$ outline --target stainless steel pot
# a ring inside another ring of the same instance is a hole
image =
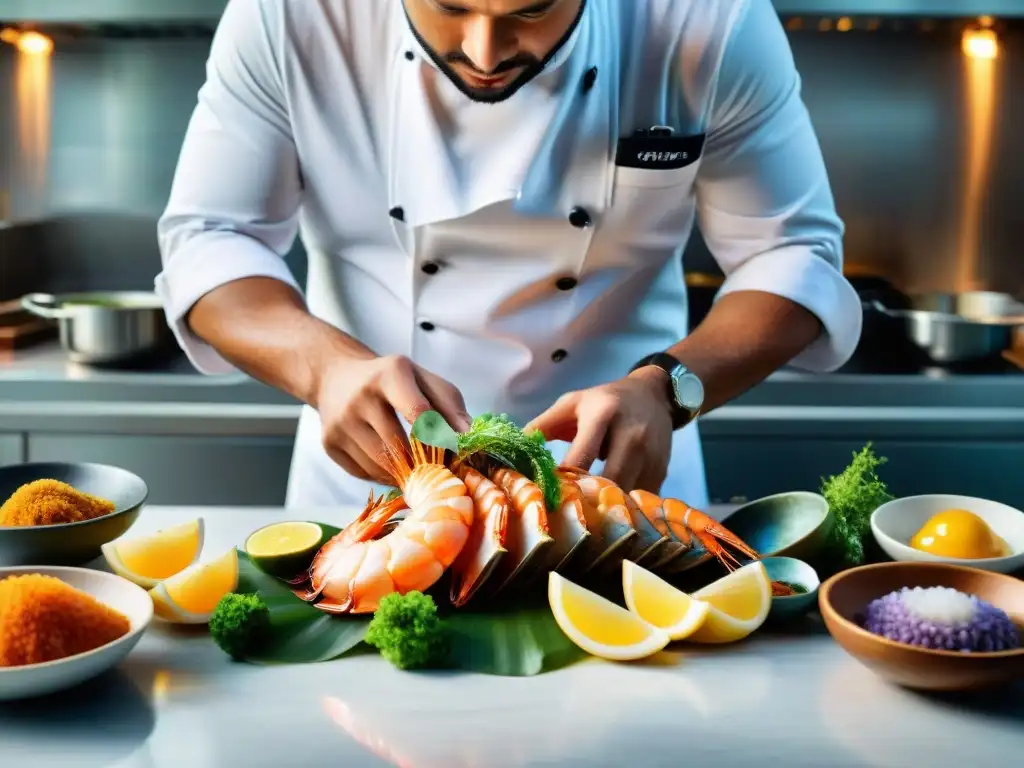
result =
[[[138,292],[93,292],[57,295],[37,293],[23,297],[22,306],[28,311],[41,317],[57,321],[60,341],[70,360],[78,363],[102,365],[123,363],[134,359],[162,353],[171,347],[173,336],[167,324],[162,303],[156,293]]]
[[[978,291],[958,294],[928,294],[911,298],[911,307],[907,309],[889,309],[876,300],[865,303],[866,308],[877,311],[894,320],[902,321],[908,338],[934,362],[940,364],[975,362],[1000,356],[1002,352],[1012,346],[1014,330],[1024,324],[1024,306],[1010,295],[993,292]]]

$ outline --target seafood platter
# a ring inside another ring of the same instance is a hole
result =
[[[256,663],[312,663],[344,658],[358,647],[371,647],[398,669],[455,669],[493,675],[526,676],[548,672],[591,657],[617,662],[640,660],[681,644],[710,646],[743,641],[765,626],[801,625],[817,607],[840,646],[877,670],[870,644],[849,642],[850,630],[921,652],[955,652],[982,663],[993,654],[1024,659],[1021,638],[1024,606],[999,590],[980,596],[967,589],[976,582],[912,580],[883,592],[857,591],[863,607],[833,606],[838,580],[867,566],[870,548],[882,543],[872,515],[897,502],[876,472],[882,460],[866,445],[840,474],[824,480],[819,493],[798,491],[753,502],[721,522],[679,500],[624,487],[582,469],[557,464],[539,433],[525,433],[504,415],[479,415],[465,433],[457,433],[434,411],[416,421],[407,444],[388,446],[385,459],[395,484],[390,492],[371,496],[353,520],[290,520],[258,528],[236,547],[205,558],[203,518],[145,535],[124,534],[101,545],[103,559],[115,575],[148,593],[155,621],[207,626],[213,642],[234,660]],[[905,536],[907,548],[963,558],[973,574],[988,560],[1019,556],[1024,550],[1024,513],[992,519],[965,509],[945,509]],[[3,677],[5,605],[0,598],[0,682]],[[96,516],[111,508],[90,496]],[[932,562],[931,567],[957,569],[957,565]],[[1024,664],[1003,670],[1024,675]],[[21,659],[22,665],[53,660]],[[940,613],[947,621],[935,631]]]

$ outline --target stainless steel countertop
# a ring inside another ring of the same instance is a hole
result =
[[[0,357],[0,429],[32,431],[50,424],[75,431],[105,429],[200,434],[207,430],[222,432],[227,424],[250,434],[293,434],[300,410],[296,400],[245,375],[203,376],[182,356],[168,364],[138,371],[105,370],[68,362],[56,342]],[[832,436],[861,431],[866,421],[880,424],[871,430],[881,440],[889,429],[903,435],[910,423],[919,431],[1019,439],[1024,432],[1024,374],[942,375],[808,374],[784,369],[731,404],[701,418],[702,429],[720,434],[749,433],[751,422],[767,432],[780,429],[813,430],[826,422]]]
[[[202,631],[177,631],[155,623],[120,668],[73,692],[40,701],[0,705],[0,765],[23,765],[29,757],[40,768],[203,768],[307,766],[414,766],[418,768],[500,768],[524,766],[697,766],[823,768],[943,766],[1001,768],[1024,752],[1024,688],[981,699],[924,696],[891,687],[844,653],[814,620],[802,633],[787,635],[760,633],[737,645],[697,650],[684,647],[643,663],[618,664],[592,659],[559,671],[524,679],[398,672],[374,654],[314,665],[259,667],[231,662]],[[340,519],[339,513],[266,509],[148,507],[131,533],[145,533],[203,515],[206,525],[205,559],[214,558],[259,526],[284,518]]]

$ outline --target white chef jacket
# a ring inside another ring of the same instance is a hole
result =
[[[155,283],[179,343],[200,372],[231,373],[232,365],[190,332],[182,318],[202,295],[231,280],[262,275],[299,287],[283,259],[299,234],[310,258],[305,296],[310,310],[381,354],[403,354],[460,388],[471,414],[503,411],[523,425],[566,392],[618,380],[643,356],[676,344],[687,332],[687,303],[681,255],[696,220],[726,279],[719,296],[746,289],[770,292],[798,302],[821,319],[825,333],[792,362],[809,371],[835,370],[851,356],[861,333],[861,305],[842,272],[842,230],[786,36],[769,0],[588,0],[578,27],[541,74],[503,104],[478,104],[467,99],[441,74],[418,44],[398,0],[231,0],[218,28],[159,233],[163,267]],[[318,413],[306,406],[301,414],[289,484],[289,507],[362,504],[369,487],[334,464],[323,451]],[[709,502],[696,423],[676,432],[664,493],[699,507]],[[635,167],[619,148],[619,140],[651,126],[668,126],[681,138],[693,137],[685,164],[668,168]],[[559,459],[568,446],[551,445]]]

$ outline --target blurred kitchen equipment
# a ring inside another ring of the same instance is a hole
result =
[[[72,362],[96,365],[117,364],[166,353],[172,348],[173,336],[167,324],[161,300],[155,293],[126,291],[74,293],[56,295],[35,292],[22,298],[22,306],[28,311],[40,317],[58,321],[60,343]]]
[[[694,272],[685,274],[685,282],[687,290],[687,296],[689,320],[689,330],[691,331],[700,324],[710,311],[719,290],[724,282],[724,276],[701,272]]]
[[[1015,328],[1024,326],[1024,304],[1008,294],[985,291],[960,293],[933,293],[910,297],[910,307],[897,309],[886,307],[881,301],[874,299],[864,301],[865,310],[881,314],[891,320],[898,321],[909,340],[935,364],[954,364],[999,358],[1005,350],[1012,348]]]
[[[47,339],[56,334],[56,325],[51,321],[37,316],[22,308],[19,300],[0,302],[0,352],[7,352],[23,348]]]

